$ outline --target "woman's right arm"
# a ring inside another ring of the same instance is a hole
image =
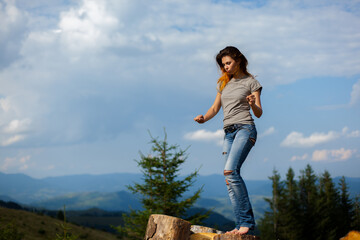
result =
[[[206,116],[200,115],[199,115],[193,119],[199,123],[204,123],[214,117],[219,111],[221,107],[221,94],[219,93],[217,93],[215,100],[213,104],[209,109],[205,115]]]

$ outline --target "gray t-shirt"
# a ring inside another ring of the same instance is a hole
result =
[[[224,117],[223,124],[224,122],[224,128],[233,124],[254,124],[254,121],[251,115],[250,110],[250,106],[245,98],[252,93],[258,90],[262,91],[262,87],[256,79],[251,76],[246,76],[246,77],[235,79],[234,78],[229,81],[222,91],[220,91],[220,82],[217,86],[218,93],[221,93],[221,103],[223,111]]]

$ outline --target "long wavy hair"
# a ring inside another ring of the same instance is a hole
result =
[[[248,76],[253,76],[248,72],[247,68],[248,62],[245,56],[235,47],[231,46],[227,46],[227,47],[223,49],[217,54],[216,59],[218,65],[222,73],[222,76],[218,79],[218,83],[222,83],[220,85],[220,91],[224,90],[223,89],[230,80],[235,76],[239,75],[239,73],[243,72],[244,74]],[[236,69],[234,74],[228,74],[224,68],[222,61],[222,58],[226,56],[229,56],[237,62],[239,63]]]

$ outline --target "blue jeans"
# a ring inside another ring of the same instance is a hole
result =
[[[256,141],[257,133],[255,125],[239,125],[232,129],[233,132],[225,131],[223,150],[223,155],[225,159],[225,164],[224,173],[228,190],[229,197],[233,207],[236,221],[236,228],[245,227],[252,229],[255,227],[255,222],[252,207],[250,203],[246,186],[240,174],[240,169],[248,154]]]

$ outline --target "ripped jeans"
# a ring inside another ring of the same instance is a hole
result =
[[[224,173],[228,190],[229,197],[234,211],[236,222],[236,228],[245,227],[252,229],[255,227],[255,221],[246,186],[240,174],[240,169],[248,154],[256,141],[257,133],[255,125],[245,124],[247,125],[237,125],[235,129],[225,130],[225,134],[223,148],[223,154],[225,161]]]

